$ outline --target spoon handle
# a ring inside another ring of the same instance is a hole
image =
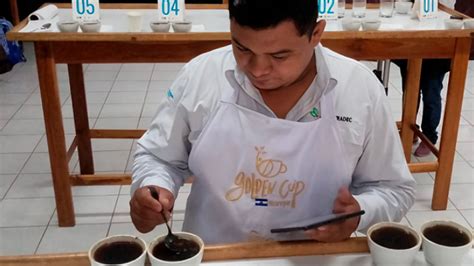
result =
[[[158,192],[155,187],[151,186],[147,186],[148,190],[149,190],[151,195],[155,200],[159,201],[159,196]],[[164,216],[163,208],[162,211],[160,213],[165,222],[166,225],[168,229],[168,232],[171,233],[171,229],[169,225],[165,215]]]
[[[159,196],[158,192],[155,187],[149,186],[147,186],[148,190],[149,190],[152,197],[153,198],[158,201],[159,201]]]

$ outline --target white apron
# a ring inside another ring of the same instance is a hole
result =
[[[271,234],[270,229],[286,226],[295,222],[332,213],[333,204],[340,187],[348,187],[351,179],[336,122],[334,107],[334,90],[321,97],[321,118],[311,122],[297,122],[269,117],[236,104],[236,100],[242,92],[234,80],[228,80],[235,88],[225,90],[219,105],[194,144],[189,157],[189,167],[195,177],[187,204],[183,230],[197,234],[208,244],[271,239],[277,240],[294,239],[296,234]]]

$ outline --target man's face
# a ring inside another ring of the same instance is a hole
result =
[[[311,38],[306,34],[300,36],[299,32],[292,21],[283,21],[275,27],[261,30],[254,30],[248,27],[241,26],[232,19],[231,24],[232,44],[233,52],[239,67],[246,75],[255,87],[261,90],[270,90],[288,86],[297,81],[303,76],[312,58],[314,51],[314,47],[319,43],[320,37],[324,29],[324,23],[319,22],[315,29]]]

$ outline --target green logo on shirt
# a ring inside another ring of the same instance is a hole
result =
[[[167,97],[173,99],[174,99],[174,96],[170,88],[167,92]]]
[[[315,107],[310,111],[310,115],[313,117],[317,118],[319,115],[319,110]]]

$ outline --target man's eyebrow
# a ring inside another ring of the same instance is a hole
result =
[[[282,50],[270,53],[266,53],[266,54],[271,55],[279,55],[284,54],[291,53],[294,51],[290,49],[282,49]],[[246,50],[252,51],[250,49],[239,42],[236,38],[232,37],[232,41],[236,43],[237,45]]]
[[[234,42],[239,46],[245,49],[249,50],[251,49],[249,49],[245,46],[241,44],[238,40],[233,37],[232,38],[233,43]]]
[[[290,49],[282,49],[282,50],[275,52],[269,53],[267,54],[273,55],[284,54],[288,53],[292,53],[294,51]]]

